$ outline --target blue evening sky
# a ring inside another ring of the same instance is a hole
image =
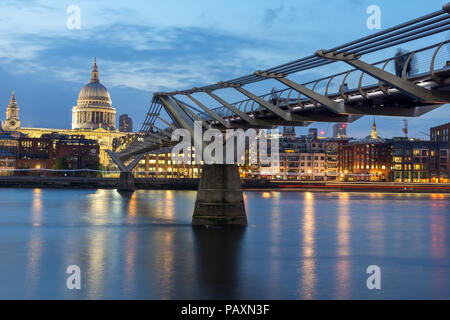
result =
[[[22,127],[39,127],[69,128],[71,123],[71,108],[75,105],[79,90],[89,81],[93,60],[96,55],[100,73],[100,80],[109,90],[118,114],[127,113],[134,119],[135,131],[139,129],[154,92],[185,89],[231,79],[306,56],[319,49],[332,47],[375,32],[366,27],[368,5],[378,5],[381,9],[381,28],[386,28],[440,9],[445,1],[431,0],[394,1],[390,0],[302,0],[236,0],[218,1],[194,0],[190,1],[172,0],[95,1],[69,0],[2,0],[0,6],[0,119],[4,120],[5,110],[14,89],[19,104]],[[410,136],[426,138],[420,131],[428,132],[429,127],[450,121],[450,107],[446,105],[420,118],[410,119]],[[385,137],[402,135],[403,118],[381,117],[377,119],[379,135]],[[362,137],[370,133],[373,118],[365,117],[349,126],[349,136]],[[344,71],[345,66],[334,66],[297,75],[295,79],[301,82],[324,76],[336,71]],[[69,15],[66,9],[71,5],[77,5],[81,10],[81,29],[69,30],[66,24]],[[403,47],[411,49],[445,40],[449,35],[444,34]],[[383,55],[366,57],[373,62],[394,54],[395,49],[390,49]],[[249,86],[258,93],[263,93],[274,84]],[[242,98],[234,92],[218,92],[231,100]],[[325,131],[328,124],[311,125]],[[300,134],[307,132],[307,128],[300,128],[296,131]],[[332,134],[331,125],[327,134]]]

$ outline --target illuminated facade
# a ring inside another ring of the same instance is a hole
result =
[[[392,170],[391,174],[393,182],[411,182],[415,183],[438,182],[448,183],[449,179],[450,157],[450,151],[448,145],[444,142],[437,142],[423,141],[411,139],[398,140],[391,141],[392,157]]]
[[[346,181],[360,181],[385,182],[389,181],[389,176],[391,164],[391,151],[389,143],[379,142],[367,143],[361,142],[359,143],[352,143],[342,146],[341,152],[339,154],[339,171],[341,174],[341,180]]]
[[[10,171],[9,173],[8,170],[13,170],[16,166],[16,156],[18,145],[18,140],[14,137],[8,134],[0,134],[0,176],[6,175],[10,175]]]
[[[135,174],[137,177],[148,178],[199,178],[200,176],[202,165],[194,164],[194,155],[192,152],[192,159],[187,163],[176,164],[172,159],[172,155],[169,149],[164,152],[150,154],[146,154],[135,169]]]

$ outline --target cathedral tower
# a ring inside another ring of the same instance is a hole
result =
[[[14,91],[13,91],[10,102],[7,108],[6,115],[6,120],[2,122],[2,129],[5,131],[16,131],[20,126],[19,112],[19,108],[16,100]]]
[[[375,116],[374,118],[373,127],[372,129],[371,138],[376,140],[377,138],[378,140],[378,135],[376,127]]]

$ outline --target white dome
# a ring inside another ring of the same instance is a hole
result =
[[[78,97],[78,101],[77,106],[83,106],[87,107],[94,106],[111,107],[112,105],[111,99],[108,90],[99,82],[90,82],[84,86],[80,92]]]

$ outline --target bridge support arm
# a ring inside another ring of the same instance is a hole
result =
[[[113,161],[119,168],[120,171],[123,172],[131,172],[136,166],[142,158],[143,158],[144,154],[138,155],[131,163],[127,165],[122,161],[119,158],[114,152],[110,150],[106,150],[107,153]]]
[[[321,104],[325,108],[334,113],[346,115],[344,114],[350,114],[350,108],[346,106],[344,102],[340,103],[335,101],[312,90],[289,79],[288,79],[281,75],[269,74],[258,71],[259,72],[255,72],[256,75],[267,78],[273,78],[294,90]]]
[[[286,121],[290,121],[293,120],[291,114],[268,102],[264,100],[252,93],[240,87],[234,87],[235,89],[249,98],[265,108],[274,114]]]
[[[220,103],[226,108],[238,115],[239,117],[248,123],[252,125],[256,125],[256,120],[255,120],[250,117],[245,113],[236,108],[218,96],[211,92],[206,92],[207,94]]]
[[[229,128],[230,126],[230,124],[221,117],[206,107],[206,106],[196,99],[189,94],[186,94],[186,98],[187,97],[193,102],[206,112],[213,118],[223,125],[225,128]]]
[[[110,150],[106,150],[106,151],[113,161],[115,163],[116,163],[120,170],[120,175],[117,188],[118,191],[131,192],[135,190],[134,177],[132,171],[140,161],[143,158],[144,154],[138,155],[130,164],[126,165],[119,159],[115,153]]]
[[[191,110],[191,108],[194,109],[193,107],[182,101],[175,98],[174,97],[175,102],[188,114],[196,121],[201,122],[203,128],[208,129],[210,128],[210,124],[205,121],[197,114]]]
[[[302,126],[303,125],[309,125],[305,123],[311,120],[309,118],[291,114],[291,112],[287,112],[276,106],[266,101],[252,93],[238,86],[231,86],[236,90],[240,92],[263,107],[271,112],[285,121],[290,122],[303,122]]]

